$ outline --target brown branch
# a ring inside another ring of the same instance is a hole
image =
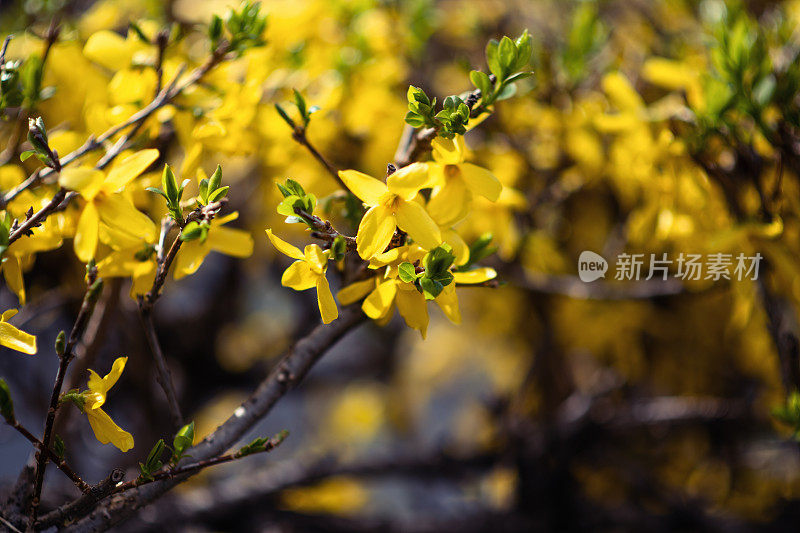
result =
[[[9,244],[14,242],[34,228],[39,226],[48,216],[58,208],[66,197],[68,192],[65,188],[60,188],[48,203],[38,211],[31,216],[16,228],[12,229],[9,236]]]
[[[69,363],[74,356],[74,351],[87,326],[103,287],[103,279],[93,279],[96,275],[96,271],[90,274],[91,283],[87,289],[77,317],[63,351],[59,356],[59,365],[51,395],[49,407],[46,419],[42,441],[36,455],[36,469],[33,494],[30,511],[30,525],[35,524],[48,457],[45,451],[50,445],[53,427],[59,406],[59,399]]]
[[[242,438],[246,432],[271,411],[272,407],[290,390],[301,381],[318,360],[342,337],[366,319],[358,307],[351,306],[344,309],[338,319],[326,325],[320,325],[307,336],[296,343],[247,400],[241,404],[227,420],[200,443],[187,451],[195,461],[205,460],[218,456]],[[191,475],[187,473],[172,479],[161,480],[127,491],[125,499],[109,499],[83,519],[68,527],[63,531],[81,532],[98,531],[110,528],[126,518],[138,509],[153,501]]]
[[[166,397],[172,425],[175,430],[183,426],[183,416],[177,399],[177,395],[170,371],[167,364],[156,333],[152,315],[152,308],[147,308],[140,306],[140,318],[145,334],[147,341],[156,364],[156,379],[164,392]]]
[[[310,225],[313,230],[311,236],[325,241],[331,243],[338,237],[343,237],[346,243],[348,250],[357,250],[356,238],[342,234],[335,229],[329,221],[325,221],[314,215],[306,212],[299,208],[295,208],[296,214]]]
[[[292,136],[294,140],[306,148],[334,179],[343,190],[349,190],[339,176],[336,168],[314,147],[308,139],[306,133],[306,128],[299,125],[295,125]]]
[[[174,224],[169,219],[165,219],[162,223],[162,228],[159,243],[156,274],[151,288],[146,295],[138,299],[139,314],[153,358],[156,364],[157,380],[165,394],[173,426],[176,430],[183,425],[183,418],[169,368],[159,342],[152,316],[153,309],[168,275],[171,265],[176,257],[183,241],[181,240],[182,230],[175,237],[168,251],[164,254],[164,246],[167,234]],[[210,222],[227,201],[223,200],[195,209],[183,220],[179,221],[178,225],[182,228],[190,221],[199,221]]]
[[[204,63],[192,71],[183,81],[179,83],[186,66],[180,68],[171,83],[164,88],[148,105],[135,113],[125,121],[108,129],[98,137],[91,137],[80,147],[61,159],[62,166],[68,165],[86,154],[102,147],[104,143],[128,128],[143,122],[159,109],[169,103],[186,89],[198,82],[215,66],[225,58],[229,51],[229,43],[222,43],[207,59]],[[24,191],[41,182],[53,174],[53,169],[45,168],[36,172],[16,187],[5,193],[0,202],[0,207],[6,205]],[[123,150],[124,144],[116,143],[112,149],[113,156],[106,155],[98,163],[98,168],[103,168]]]
[[[22,435],[32,444],[39,449],[44,449],[48,459],[54,463],[82,492],[86,492],[90,487],[80,476],[71,469],[64,459],[49,447],[44,447],[41,441],[15,419],[6,422],[17,431]]]
[[[35,525],[36,529],[46,529],[55,525],[67,523],[86,514],[101,500],[111,494],[114,489],[124,478],[124,472],[119,469],[114,469],[104,480],[93,486],[79,498],[60,507],[43,516]]]
[[[108,478],[97,485],[89,488],[88,492],[76,500],[68,503],[42,517],[36,524],[37,529],[45,529],[52,526],[63,525],[90,512],[95,505],[106,497],[128,491],[155,482],[194,474],[204,469],[260,453],[268,453],[281,444],[289,433],[283,432],[267,441],[261,449],[244,455],[240,452],[218,456],[210,459],[195,462],[176,467],[167,467],[148,478],[141,477],[122,483],[124,475],[121,470],[114,470]]]

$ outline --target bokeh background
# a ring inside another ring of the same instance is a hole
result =
[[[797,177],[786,167],[771,218],[757,220],[759,197],[747,184],[738,190],[746,216],[737,220],[726,206],[725,194],[694,156],[701,151],[679,118],[713,70],[714,28],[726,14],[738,9],[758,28],[788,27],[792,45],[800,17],[800,2],[645,1],[267,0],[267,45],[214,72],[208,84],[224,87],[217,107],[163,118],[157,146],[182,177],[222,162],[238,227],[252,233],[256,250],[247,260],[211,253],[195,276],[169,282],[156,310],[157,329],[185,412],[196,421],[200,438],[212,430],[251,392],[285,350],[319,322],[313,293],[296,293],[279,285],[287,260],[268,245],[263,229],[271,226],[298,245],[308,239],[274,211],[280,197],[274,182],[290,177],[321,198],[336,192],[336,184],[299,144],[273,108],[298,88],[320,110],[309,125],[309,138],[334,165],[382,176],[401,139],[409,83],[440,97],[470,89],[469,70],[485,68],[485,41],[529,29],[534,39],[533,77],[520,83],[517,95],[466,137],[475,161],[492,170],[507,188],[497,204],[480,204],[459,229],[468,241],[491,231],[499,251],[491,260],[504,285],[460,290],[463,324],[453,326],[434,307],[426,341],[397,318],[384,327],[366,324],[344,338],[254,431],[253,436],[289,430],[291,436],[277,451],[206,471],[123,525],[124,531],[464,531],[593,530],[702,531],[793,530],[800,519],[800,462],[791,431],[769,414],[789,393],[757,282],[635,283],[605,279],[586,286],[576,279],[579,252],[592,249],[611,259],[619,253],[764,253],[771,260],[767,287],[794,308],[800,297]],[[32,0],[0,3],[0,28],[16,34],[8,53],[19,58],[42,44],[38,38],[57,14],[65,28],[48,61],[44,85],[70,87],[41,104],[43,118],[67,151],[141,101],[111,82],[115,71],[82,53],[86,38],[103,29],[125,32],[131,19],[147,26],[176,22],[190,35],[180,53],[201,59],[191,29],[225,10],[226,2],[121,0]],[[128,369],[106,405],[116,421],[135,435],[136,447],[127,454],[96,442],[84,419],[73,412],[59,423],[70,463],[89,480],[100,480],[114,467],[134,469],[157,439],[170,434],[169,419],[126,279],[109,280],[82,356],[104,372],[118,355],[129,356]],[[69,329],[83,293],[82,268],[68,246],[38,254],[25,274],[28,299],[16,325],[39,335],[40,353],[34,358],[0,350],[0,372],[15,393],[18,416],[29,428],[41,426],[57,361],[48,349],[60,329]],[[0,429],[0,484],[11,485],[32,450],[15,432],[3,425]],[[50,468],[44,506],[56,505],[75,490]],[[751,136],[765,175],[773,176],[779,164],[775,149]],[[141,190],[136,205],[158,214],[157,200]],[[718,139],[712,156],[723,165],[732,155]],[[82,386],[86,370],[76,363],[67,384]],[[17,307],[17,297],[3,286],[0,308]],[[0,124],[5,147],[13,126]],[[14,173],[0,167],[0,181]],[[224,123],[224,134],[208,124]]]

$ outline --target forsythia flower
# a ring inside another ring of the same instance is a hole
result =
[[[134,440],[132,435],[115,424],[113,420],[101,408],[105,402],[108,392],[118,380],[124,369],[128,357],[120,357],[115,360],[109,373],[101,378],[94,370],[89,370],[88,390],[79,393],[71,392],[64,395],[62,399],[69,399],[86,415],[97,440],[103,444],[111,443],[125,453],[134,446]]]
[[[0,345],[28,354],[35,354],[37,351],[36,340],[35,336],[25,332],[8,323],[8,320],[17,314],[19,310],[11,309],[4,312],[0,316]]]
[[[67,168],[62,171],[58,181],[61,186],[79,193],[87,201],[78,220],[73,246],[80,261],[87,262],[95,256],[102,223],[124,233],[143,238],[152,237],[156,230],[154,223],[143,213],[138,210],[131,202],[118,192],[150,166],[159,156],[158,150],[150,149],[140,151],[128,157],[112,168],[107,175],[102,171],[87,167]]]
[[[42,227],[34,230],[33,234],[25,238],[16,240],[3,252],[1,266],[4,278],[9,289],[17,295],[20,305],[24,305],[26,301],[26,294],[22,272],[25,265],[30,266],[35,253],[54,249],[61,246],[62,240],[52,222],[48,221]]]
[[[296,260],[284,273],[281,280],[282,285],[300,291],[316,287],[318,303],[323,323],[329,323],[338,317],[338,310],[325,274],[330,256],[330,250],[323,251],[317,244],[312,244],[305,247],[304,252],[274,235],[270,228],[265,231],[275,248],[284,254]]]
[[[432,143],[434,162],[429,164],[431,179],[435,185],[427,209],[433,219],[443,226],[450,226],[465,217],[469,210],[474,192],[493,202],[497,200],[502,190],[502,183],[488,170],[470,163],[464,162],[466,149],[462,135],[453,139],[436,138]]]
[[[97,263],[98,275],[103,278],[120,277],[131,277],[132,281],[130,292],[131,297],[135,299],[137,295],[146,293],[152,286],[156,272],[156,263],[154,259],[156,249],[152,238],[142,239],[130,236],[124,233],[109,228],[105,228],[112,251]]]
[[[388,177],[385,184],[379,180],[355,170],[340,171],[339,176],[348,188],[370,208],[360,222],[357,234],[357,249],[360,256],[365,259],[370,259],[375,255],[384,251],[389,244],[397,227],[406,232],[416,242],[425,249],[433,249],[441,243],[441,231],[425,210],[423,206],[413,200],[419,190],[426,187],[428,183],[427,165],[420,163],[414,163],[398,170]]]
[[[216,218],[211,221],[207,236],[204,240],[197,239],[184,242],[176,259],[174,278],[178,279],[196,272],[208,254],[213,250],[230,256],[242,258],[250,256],[253,252],[254,244],[252,236],[247,231],[223,227],[223,225],[238,218],[238,212],[234,212],[224,217]]]

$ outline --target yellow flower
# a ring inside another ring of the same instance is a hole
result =
[[[265,231],[275,248],[284,254],[297,260],[286,269],[281,280],[282,285],[300,291],[316,287],[318,303],[323,323],[329,323],[338,317],[338,310],[325,275],[331,251],[324,251],[316,244],[307,245],[302,253],[297,247],[284,241],[273,234],[270,228]]]
[[[68,189],[79,192],[86,202],[78,221],[73,246],[80,261],[87,262],[95,256],[101,225],[106,225],[121,232],[142,238],[154,238],[156,227],[148,216],[136,209],[132,202],[118,192],[150,166],[159,156],[158,150],[150,149],[140,151],[124,159],[110,170],[107,175],[102,171],[87,167],[67,168],[62,171],[59,178],[59,184]]]
[[[216,218],[211,221],[207,236],[204,240],[198,239],[184,242],[176,259],[174,278],[178,279],[192,274],[198,270],[207,255],[213,250],[234,257],[243,258],[251,255],[254,247],[253,239],[249,232],[237,229],[221,227],[225,224],[238,218],[238,212],[234,212],[224,217]]]
[[[425,210],[423,206],[413,200],[419,190],[428,186],[428,177],[427,164],[415,163],[398,170],[388,178],[385,184],[379,180],[355,170],[340,171],[339,176],[348,188],[370,208],[363,217],[359,226],[357,236],[357,249],[360,256],[366,260],[386,250],[397,227],[406,232],[417,243],[425,249],[433,249],[441,243],[441,234],[438,227]]]
[[[497,200],[502,190],[502,183],[488,170],[470,163],[464,162],[466,149],[462,135],[453,139],[436,138],[432,143],[434,162],[429,164],[432,182],[436,184],[427,207],[432,218],[441,226],[450,226],[464,218],[468,213],[474,192],[493,202]]]
[[[89,370],[88,390],[74,396],[69,393],[64,396],[73,401],[87,417],[90,425],[98,441],[104,444],[111,443],[124,453],[134,447],[134,440],[132,435],[115,424],[113,420],[101,408],[105,403],[108,392],[116,383],[123,371],[128,357],[120,357],[115,360],[109,373],[102,378],[93,370]]]
[[[145,294],[152,286],[156,274],[155,247],[152,239],[138,239],[109,228],[101,228],[108,236],[107,240],[110,244],[112,251],[97,263],[98,275],[103,278],[120,277],[131,277],[132,281],[130,292],[130,296],[135,299],[137,295]]]
[[[33,229],[33,234],[17,240],[10,245],[2,255],[1,268],[8,288],[17,295],[20,305],[24,305],[26,301],[26,294],[22,272],[25,268],[30,267],[37,252],[55,249],[61,246],[62,240],[53,221],[48,220],[39,228]]]
[[[20,330],[7,321],[19,312],[15,309],[11,309],[4,312],[0,316],[0,345],[28,354],[35,354],[37,351],[36,340],[35,336]]]
[[[380,281],[377,286],[367,297],[362,304],[362,309],[367,316],[376,320],[387,319],[395,305],[408,326],[419,331],[423,339],[425,339],[429,320],[425,298],[412,283],[406,283],[396,278]]]

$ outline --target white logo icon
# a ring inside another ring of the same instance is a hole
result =
[[[608,262],[601,256],[591,251],[584,251],[579,255],[578,266],[578,270],[579,278],[584,282],[591,282],[604,277],[608,269]]]

